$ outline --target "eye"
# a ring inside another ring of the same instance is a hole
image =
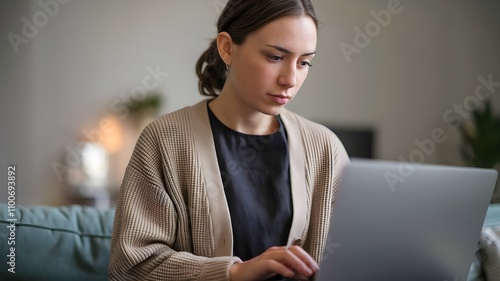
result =
[[[268,55],[268,58],[273,62],[278,62],[284,59],[282,58],[284,57],[280,56],[272,55]]]
[[[308,61],[300,61],[299,64],[299,66],[303,68],[308,67],[312,67],[313,65]]]

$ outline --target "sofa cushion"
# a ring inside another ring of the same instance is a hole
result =
[[[481,281],[485,280],[490,281],[487,278],[485,270],[487,266],[485,266],[485,262],[492,259],[489,259],[488,254],[492,251],[490,246],[489,252],[484,250],[486,245],[484,232],[489,228],[494,227],[500,227],[500,204],[490,204],[484,222],[482,231],[481,236],[478,242],[478,246],[473,263],[472,263],[467,280],[470,281]]]
[[[487,280],[500,280],[500,227],[486,227],[483,229],[480,241],[483,257],[483,267],[485,276]]]
[[[467,280],[470,281],[484,281],[484,274],[482,266],[482,259],[480,243],[478,243],[478,247],[472,264],[470,268],[469,274]]]
[[[0,204],[0,262],[5,270],[0,271],[0,280],[38,280],[42,281],[71,280],[107,280],[109,253],[114,210],[99,210],[95,208],[77,205],[57,207],[47,206],[17,207],[15,211],[16,225],[15,232],[11,232],[8,210],[7,204]],[[7,264],[10,260],[10,247],[15,247],[15,273],[11,273],[7,269],[12,267]],[[9,238],[15,234],[15,245],[9,245]]]

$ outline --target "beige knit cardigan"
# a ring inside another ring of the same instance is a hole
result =
[[[232,253],[233,241],[231,221],[218,164],[205,100],[197,104],[160,117],[148,126],[141,134],[125,173],[117,205],[112,235],[109,271],[109,280],[229,280],[229,269],[232,264],[241,260]],[[284,109],[280,115],[286,129],[289,148],[290,174],[293,208],[293,216],[289,240],[301,239],[303,248],[319,263],[326,241],[330,218],[341,171],[349,161],[346,151],[336,136],[328,129]]]

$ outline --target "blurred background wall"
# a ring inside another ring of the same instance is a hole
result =
[[[141,127],[123,105],[131,98],[143,97],[143,89],[160,94],[163,101],[158,114],[164,114],[194,103],[204,98],[198,93],[194,64],[216,34],[215,22],[224,5],[225,0],[144,1],[122,0],[90,1],[64,0],[5,0],[0,2],[0,95],[0,157],[2,164],[1,183],[6,183],[7,165],[17,165],[17,204],[63,204],[66,185],[63,179],[83,163],[75,154],[85,138],[103,138],[108,132],[119,141],[109,140],[110,187],[117,189]],[[289,108],[308,118],[325,124],[354,128],[372,128],[376,131],[374,150],[375,158],[391,160],[409,159],[415,151],[422,150],[415,142],[425,143],[438,130],[442,141],[421,159],[428,163],[461,165],[459,128],[470,111],[457,112],[461,108],[471,108],[480,78],[500,83],[500,2],[494,0],[462,1],[358,0],[312,0],[323,25],[319,31],[318,54],[305,84]],[[480,90],[493,96],[496,111],[500,112],[500,86],[490,86],[490,91]],[[0,201],[6,202],[6,190],[1,190]]]

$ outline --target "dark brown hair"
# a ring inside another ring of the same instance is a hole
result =
[[[273,21],[286,16],[295,16],[306,15],[313,19],[314,23],[318,28],[318,20],[310,0],[229,0],[218,19],[217,23],[218,33],[223,32],[228,32],[234,43],[240,45],[244,42],[247,36],[265,25]],[[214,39],[207,50],[201,55],[196,64],[196,72],[199,79],[199,90],[202,95],[213,96],[218,96],[217,92],[221,90],[225,82],[226,76],[226,67],[218,52],[216,39]]]

